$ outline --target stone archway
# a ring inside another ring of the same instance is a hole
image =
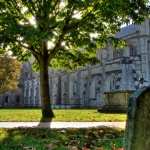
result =
[[[9,101],[9,97],[10,96],[6,95],[4,101],[4,106],[8,106]]]
[[[20,103],[20,97],[21,96],[17,95],[15,101],[16,99],[16,104],[19,105]]]

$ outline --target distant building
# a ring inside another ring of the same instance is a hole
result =
[[[98,51],[97,56],[101,63],[96,65],[88,66],[73,72],[69,73],[50,70],[49,71],[50,95],[53,106],[58,107],[74,107],[78,106],[85,107],[93,106],[94,107],[100,106],[105,104],[104,97],[104,92],[110,92],[120,90],[135,90],[143,86],[148,86],[150,83],[150,20],[147,19],[142,25],[130,25],[121,29],[121,31],[116,34],[116,37],[127,41],[127,46],[122,49],[114,49],[110,43],[108,43],[107,47]],[[34,73],[31,71],[31,67],[30,63],[25,63],[27,64],[23,64],[22,70],[21,81],[21,87],[22,93],[20,101],[20,106],[41,106],[39,83],[39,74]],[[3,99],[7,104],[10,98],[10,103],[14,103],[9,96]],[[2,104],[2,97],[0,104],[5,107],[4,102]]]

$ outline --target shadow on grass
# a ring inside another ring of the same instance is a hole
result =
[[[12,129],[0,129],[0,150],[46,150],[46,146],[49,142],[48,140],[51,134],[51,130],[50,129],[46,129],[28,128],[16,128]],[[53,137],[53,134],[52,135]]]
[[[115,129],[103,127],[99,128],[79,129],[46,129],[28,128],[24,128],[4,129],[0,129],[0,150],[46,150],[50,149],[50,145],[56,147],[55,150],[71,150],[67,147],[71,146],[72,147],[76,146],[78,149],[82,149],[85,145],[89,147],[89,148],[94,147],[99,147],[104,146],[105,149],[110,150],[111,150],[111,146],[113,142],[115,145],[116,143],[117,147],[122,147],[123,143],[123,139],[124,131],[122,131]]]
[[[42,109],[42,116],[38,125],[39,129],[41,127],[47,128],[51,128],[51,124],[52,120],[55,116],[53,110],[48,108],[46,109]]]
[[[51,126],[52,118],[48,118],[44,119],[46,118],[41,118],[41,119],[37,127],[40,128],[51,128]]]

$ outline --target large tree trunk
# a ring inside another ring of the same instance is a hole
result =
[[[45,57],[41,57],[40,60],[40,83],[41,99],[42,115],[41,121],[50,121],[54,116],[54,114],[51,107],[49,88],[49,84],[48,69],[48,58],[47,56]]]

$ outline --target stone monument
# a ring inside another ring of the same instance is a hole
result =
[[[125,146],[126,150],[150,150],[150,87],[145,88],[141,89],[140,89],[135,92],[129,99],[128,110],[128,115],[126,133],[126,138]]]

